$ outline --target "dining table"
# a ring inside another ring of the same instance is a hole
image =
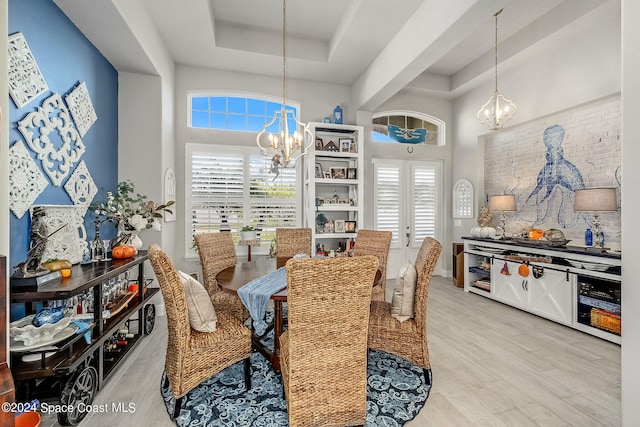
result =
[[[276,270],[280,266],[285,264],[286,260],[267,257],[255,257],[250,261],[241,262],[235,265],[222,270],[216,276],[217,281],[222,290],[238,294],[237,293],[240,288],[250,282]],[[283,331],[284,326],[283,311],[283,303],[287,301],[288,291],[285,286],[285,288],[271,295],[271,299],[274,305],[274,318],[273,322],[274,336],[274,344],[272,349],[263,344],[259,336],[253,332],[252,337],[252,341],[254,348],[264,355],[271,364],[275,372],[280,373],[280,368],[279,351],[280,347],[278,338]]]
[[[237,293],[240,288],[250,282],[266,275],[285,265],[288,258],[255,257],[250,261],[240,262],[233,266],[225,268],[216,275],[216,279],[221,289],[228,292]],[[271,364],[276,373],[280,373],[280,347],[279,338],[283,331],[285,322],[283,315],[283,303],[287,302],[288,292],[285,282],[283,289],[272,294],[270,298],[273,302],[274,310],[273,328],[274,332],[273,349],[264,344],[259,336],[252,329],[252,343],[255,349],[261,353]],[[381,279],[381,270],[378,268],[372,285],[375,286]]]

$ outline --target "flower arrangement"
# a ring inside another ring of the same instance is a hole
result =
[[[148,199],[148,197],[135,192],[134,185],[129,179],[118,183],[118,190],[116,194],[108,192],[106,202],[95,202],[91,204],[90,209],[98,216],[104,216],[103,221],[109,221],[113,223],[119,231],[139,231],[145,229],[161,230],[161,220],[163,211],[171,212],[167,207],[173,205],[176,201],[170,201],[163,204],[158,204]]]

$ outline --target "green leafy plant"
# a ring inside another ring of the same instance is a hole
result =
[[[254,231],[256,230],[255,227],[248,225],[246,225],[242,227],[241,231]]]
[[[132,231],[152,228],[157,231],[161,231],[161,224],[162,212],[173,212],[168,207],[173,205],[176,201],[169,201],[163,204],[158,204],[148,199],[148,197],[135,192],[134,184],[129,180],[125,180],[118,183],[118,190],[114,195],[111,191],[107,193],[107,200],[104,202],[93,202],[90,207],[97,217],[104,217],[101,221],[110,221],[120,230],[127,230]]]

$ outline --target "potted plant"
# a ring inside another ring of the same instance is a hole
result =
[[[241,232],[241,240],[255,240],[256,238],[256,230],[253,226],[247,225],[246,225],[242,227]]]

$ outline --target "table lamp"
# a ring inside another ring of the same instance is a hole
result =
[[[505,226],[506,216],[504,212],[511,212],[516,211],[516,204],[515,195],[495,195],[489,197],[489,209],[493,212],[500,212],[499,221],[500,221],[499,226],[501,229],[501,239],[505,239]]]
[[[594,232],[594,247],[599,248],[603,248],[603,229],[600,222],[599,216],[599,212],[608,211],[617,211],[616,191],[615,188],[588,188],[584,189],[576,190],[574,194],[574,212],[594,212],[594,218],[593,222]]]

